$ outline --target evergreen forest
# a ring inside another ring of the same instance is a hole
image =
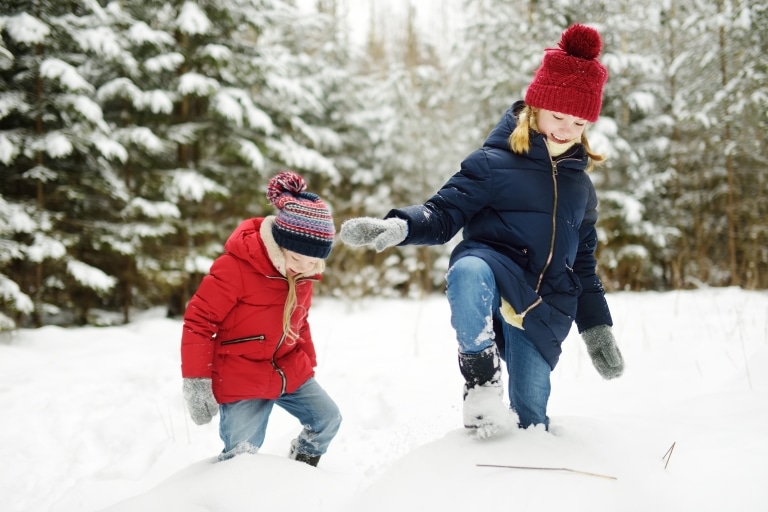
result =
[[[283,169],[295,170],[332,207],[337,227],[351,216],[384,216],[391,208],[423,203],[459,168],[463,158],[480,145],[510,103],[521,99],[547,47],[555,46],[564,28],[576,22],[597,27],[603,38],[602,63],[610,70],[600,119],[589,128],[590,144],[608,160],[591,172],[600,202],[599,272],[607,290],[653,291],[707,287],[768,289],[768,2],[753,0],[458,0],[450,12],[429,12],[436,22],[448,14],[460,22],[447,48],[433,43],[416,22],[416,0],[399,16],[370,15],[363,42],[356,42],[347,16],[348,2],[364,0],[317,0],[304,5],[288,0],[0,0],[0,331],[48,325],[99,325],[128,322],[135,312],[161,306],[178,316],[241,219],[275,213],[264,195],[269,178]],[[316,294],[352,299],[370,295],[419,297],[441,292],[453,242],[442,246],[410,246],[377,252],[336,244]]]

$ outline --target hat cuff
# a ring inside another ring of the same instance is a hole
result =
[[[526,93],[525,103],[532,107],[540,108],[573,116],[584,119],[590,122],[594,122],[598,119],[602,104],[602,96],[563,87],[538,84],[533,84]]]
[[[303,235],[295,234],[277,227],[277,225],[273,225],[272,229],[272,233],[276,243],[282,248],[305,256],[323,259],[326,259],[330,254],[332,247],[333,240],[325,240],[313,239]]]

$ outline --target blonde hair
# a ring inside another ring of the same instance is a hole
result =
[[[538,130],[536,123],[536,114],[538,109],[526,105],[518,116],[518,121],[516,126],[509,138],[510,149],[515,153],[520,154],[527,153],[530,149],[530,129]],[[593,152],[590,147],[587,136],[587,131],[585,128],[581,138],[581,143],[584,147],[589,160],[587,171],[592,170],[596,164],[603,163],[606,159],[605,155]]]
[[[299,334],[292,328],[291,319],[297,302],[296,287],[296,279],[294,274],[287,273],[286,277],[288,285],[288,291],[284,308],[283,317],[283,331],[286,336],[286,342],[290,345],[294,344],[298,338]]]

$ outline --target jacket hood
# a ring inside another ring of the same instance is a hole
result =
[[[276,242],[272,234],[272,227],[275,220],[275,216],[268,216],[263,218],[252,218],[242,221],[226,241],[224,247],[225,251],[240,259],[250,263],[255,269],[266,275],[272,274],[276,271],[283,276],[286,276],[286,264],[282,249]],[[325,267],[324,260],[319,260],[313,269],[296,277],[304,277],[318,275],[322,273]]]
[[[508,108],[502,115],[496,126],[490,132],[485,141],[484,146],[494,147],[509,150],[509,138],[517,125],[517,116],[524,106],[524,102],[517,102]]]

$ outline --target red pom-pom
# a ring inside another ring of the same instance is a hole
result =
[[[600,35],[595,29],[579,24],[575,24],[564,31],[558,46],[570,56],[586,59],[596,59],[600,54],[602,47],[602,41]]]
[[[290,194],[289,199],[295,196],[306,190],[307,186],[305,180],[298,174],[288,171],[283,171],[271,179],[268,185],[267,193],[267,197],[271,204],[281,210],[286,198],[280,199],[286,193]]]

